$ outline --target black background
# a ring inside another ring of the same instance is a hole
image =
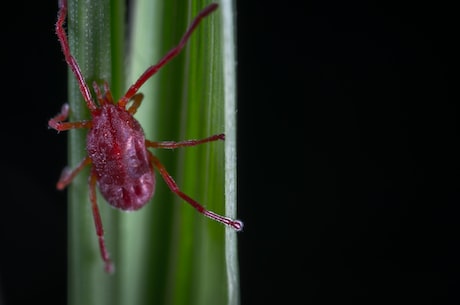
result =
[[[239,236],[242,305],[257,304],[318,304],[364,300],[371,304],[401,301],[417,304],[456,304],[459,300],[460,242],[458,114],[458,84],[453,81],[455,45],[458,38],[454,5],[446,2],[320,1],[297,2],[237,1],[238,55],[239,217],[245,221],[245,229]],[[53,29],[57,11],[57,1],[17,1],[2,11],[1,26],[2,119],[1,123],[2,197],[0,221],[0,304],[24,304],[38,300],[58,304],[66,303],[66,194],[53,188],[66,159],[66,137],[58,137],[46,127],[47,121],[66,99],[66,67]]]

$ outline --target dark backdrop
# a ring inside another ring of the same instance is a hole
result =
[[[239,171],[239,217],[245,221],[245,229],[239,236],[242,304],[312,304],[365,300],[371,304],[392,302],[398,300],[416,304],[458,304],[460,242],[458,118],[458,85],[452,81],[456,38],[454,4],[401,1],[394,4],[387,1],[314,1],[298,2],[238,1]],[[7,304],[24,304],[38,300],[59,304],[66,303],[66,218],[65,193],[56,191],[54,185],[66,158],[66,137],[58,137],[47,129],[47,121],[66,99],[66,69],[53,28],[57,11],[57,1],[17,1],[2,11],[1,26],[2,117],[1,121],[2,199],[0,215],[0,295]]]

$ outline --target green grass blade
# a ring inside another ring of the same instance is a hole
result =
[[[123,213],[113,209],[99,196],[99,206],[105,230],[107,246],[116,267],[116,273],[111,276],[104,273],[97,242],[88,196],[87,171],[79,175],[69,189],[69,304],[239,304],[238,271],[236,251],[236,233],[202,216],[171,192],[157,173],[157,191],[151,203],[136,213]],[[215,212],[234,217],[236,212],[236,171],[235,64],[232,2],[223,1],[218,11],[203,21],[182,53],[145,84],[141,91],[146,97],[136,116],[144,128],[147,138],[155,141],[200,138],[225,131],[227,140],[185,149],[155,152],[184,192]],[[124,70],[124,10],[122,1],[101,0],[97,1],[70,1],[68,29],[71,48],[89,84],[94,80],[108,80],[115,98],[119,98],[127,88],[148,66],[157,62],[169,49],[177,44],[192,18],[210,2],[204,1],[165,1],[137,0],[133,12],[130,33],[131,41],[126,81]],[[71,121],[87,119],[88,113],[73,76],[69,74],[69,99],[72,111]],[[85,133],[81,130],[71,130],[69,140],[70,165],[73,166],[85,157]]]
[[[236,111],[237,107],[236,94],[236,29],[234,13],[236,9],[236,3],[231,0],[225,0],[221,1],[222,11],[221,39],[223,58],[223,77],[225,117],[225,131],[226,135],[225,154],[225,214],[233,218],[237,218],[237,164],[236,166],[237,146],[236,138],[237,130],[237,122]],[[225,253],[227,277],[227,293],[229,305],[237,305],[240,303],[239,286],[239,274],[236,233],[227,230],[225,238]]]
[[[147,96],[137,116],[141,122],[150,140],[176,140],[205,137],[213,134],[226,132],[230,140],[225,143],[215,143],[174,151],[154,151],[178,182],[182,190],[213,211],[234,216],[236,201],[236,170],[235,78],[234,38],[223,40],[223,17],[233,19],[232,3],[222,4],[219,10],[204,20],[192,37],[183,53],[166,66],[140,90]],[[143,236],[144,250],[150,253],[141,255],[130,252],[133,257],[124,262],[127,269],[145,271],[143,277],[149,284],[147,291],[136,293],[137,297],[144,295],[143,301],[159,304],[238,304],[238,274],[235,232],[205,218],[171,193],[158,176],[158,189],[151,205],[140,215],[124,220],[129,235]],[[129,79],[132,83],[150,64],[154,63],[179,41],[192,18],[210,2],[204,1],[143,1],[139,0],[133,14],[131,55]],[[234,36],[232,28],[224,35]],[[125,277],[131,281],[140,274]],[[141,256],[147,259],[144,264],[137,258]],[[225,209],[225,200],[230,202]],[[229,53],[224,53],[226,47]]]
[[[119,95],[122,89],[123,77],[119,67],[122,67],[123,49],[120,45],[124,31],[122,22],[118,19],[123,13],[123,1],[116,0],[82,1],[69,0],[67,25],[70,47],[90,87],[93,81],[108,81],[114,94]],[[88,169],[80,173],[69,187],[69,225],[69,246],[68,303],[77,305],[106,304],[112,305],[117,303],[117,296],[114,292],[117,278],[104,273],[96,237],[94,224],[91,212],[88,191]],[[113,259],[117,261],[116,245],[117,235],[118,212],[108,206],[105,201],[99,198],[99,206],[106,235],[107,247]],[[71,109],[70,121],[80,121],[89,118],[89,114],[73,74],[69,72],[69,102]],[[69,130],[69,166],[73,167],[86,156],[86,130]]]

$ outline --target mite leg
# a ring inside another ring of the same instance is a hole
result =
[[[159,171],[168,186],[172,192],[176,194],[192,206],[200,213],[205,216],[216,221],[231,227],[237,231],[241,231],[243,227],[243,223],[239,220],[236,220],[228,217],[222,216],[206,209],[201,205],[193,199],[181,191],[176,183],[156,156],[150,153],[151,159],[153,164]]]
[[[223,134],[218,134],[203,139],[195,140],[189,140],[177,142],[169,141],[156,142],[152,141],[146,140],[146,146],[149,147],[155,148],[172,149],[183,147],[194,146],[205,143],[220,140],[225,140],[225,135]]]
[[[144,97],[142,93],[137,93],[130,99],[133,101],[131,106],[129,107],[127,111],[132,115],[134,115],[137,111],[137,110],[140,106],[142,102],[143,98]]]
[[[93,84],[93,88],[96,94],[98,101],[101,106],[105,104],[113,104],[113,98],[108,84],[105,80],[103,87],[104,85],[104,95],[102,95],[102,93],[100,89],[98,84],[94,81]]]
[[[104,104],[104,100],[98,84],[97,84],[95,80],[93,83],[93,87],[94,91],[96,94],[97,99],[99,103],[99,105],[100,105]]]
[[[109,254],[107,250],[105,245],[103,227],[97,203],[96,192],[96,183],[97,179],[96,174],[92,173],[89,178],[90,199],[91,203],[93,216],[100,250],[101,256],[104,262],[105,266],[104,268],[107,273],[114,273],[114,265],[110,259]]]
[[[107,81],[104,81],[104,90],[105,94],[104,95],[105,101],[109,104],[114,104],[113,96],[112,95],[109,85]]]
[[[57,184],[57,189],[60,190],[64,189],[68,184],[72,182],[72,181],[85,166],[90,164],[91,162],[90,158],[88,156],[84,159],[73,169],[72,170],[67,167],[62,171],[61,176]]]
[[[71,129],[80,128],[89,128],[91,125],[91,121],[68,122],[61,122],[67,119],[69,114],[69,106],[67,103],[62,106],[61,111],[61,112],[56,115],[56,116],[49,120],[48,124],[50,128],[52,128],[58,131],[63,131]]]
[[[142,85],[151,77],[156,73],[166,64],[179,54],[184,47],[193,32],[197,27],[202,20],[218,8],[218,3],[212,3],[203,9],[195,18],[191,23],[183,36],[177,45],[168,52],[157,64],[150,66],[128,90],[124,96],[120,99],[119,104],[121,107],[125,107],[126,105],[137,92]]]
[[[58,19],[55,27],[58,38],[66,61],[76,78],[81,92],[86,103],[91,112],[95,111],[97,108],[91,97],[90,91],[88,86],[85,81],[80,68],[77,62],[71,53],[67,38],[67,36],[63,26],[67,15],[67,0],[59,0],[59,6]]]

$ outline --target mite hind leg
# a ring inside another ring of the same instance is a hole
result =
[[[89,179],[90,199],[92,210],[93,217],[100,250],[100,253],[105,265],[104,268],[107,273],[114,273],[114,266],[111,260],[105,244],[104,237],[104,233],[103,226],[97,203],[96,190],[96,186],[97,178],[95,174],[91,172]]]
[[[190,140],[175,142],[171,141],[167,141],[157,142],[146,140],[146,146],[149,147],[155,148],[172,149],[183,147],[195,146],[201,144],[209,142],[211,142],[219,140],[225,140],[225,135],[223,134],[218,134],[203,139],[195,140]]]
[[[80,173],[83,168],[91,163],[91,158],[87,157],[81,161],[74,169],[70,169],[69,167],[65,167],[62,172],[59,180],[57,183],[57,189],[60,190],[64,189],[67,185],[71,183],[74,178]]]
[[[188,203],[194,208],[201,214],[209,218],[221,223],[229,226],[237,231],[241,231],[243,227],[243,223],[239,220],[234,219],[224,216],[218,214],[207,209],[189,196],[181,191],[177,184],[157,157],[150,153],[151,161],[155,167],[156,167],[166,183],[170,190],[176,194]]]

